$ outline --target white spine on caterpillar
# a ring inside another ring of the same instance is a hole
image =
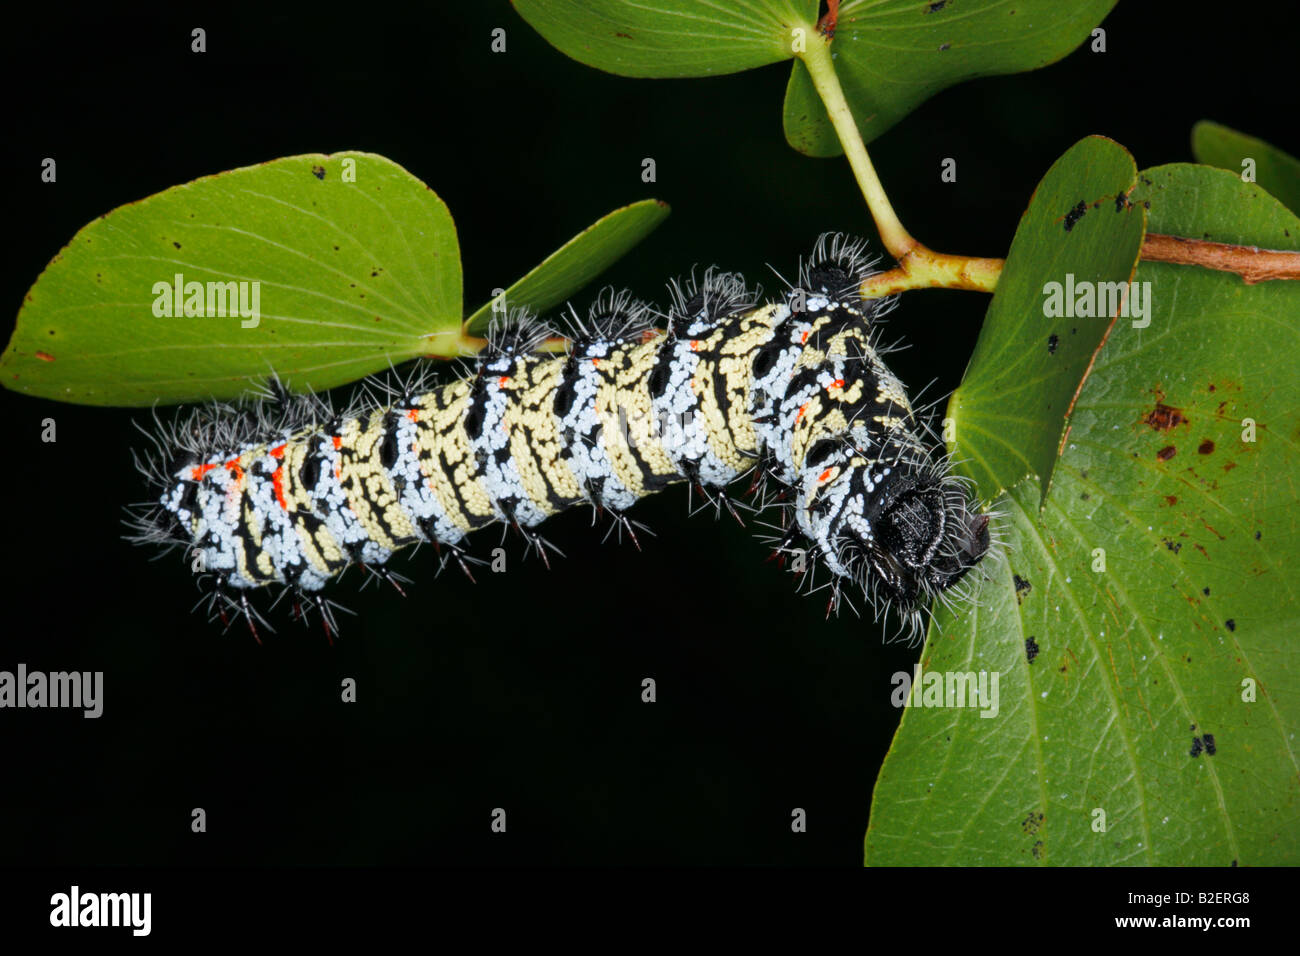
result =
[[[862,301],[856,291],[873,266],[859,241],[823,236],[786,299],[761,305],[740,276],[708,270],[701,280],[672,285],[665,333],[650,324],[651,309],[621,294],[601,293],[584,324],[574,317],[566,354],[538,352],[540,342],[555,332],[522,314],[497,327],[474,375],[439,386],[411,382],[386,403],[374,400],[335,416],[317,399],[278,398],[288,420],[272,427],[265,405],[249,410],[217,405],[156,439],[174,464],[146,466],[160,493],[137,518],[140,539],[182,545],[197,552],[217,598],[253,620],[245,592],[278,582],[329,611],[317,592],[351,563],[379,570],[398,548],[423,541],[438,542],[465,565],[458,546],[468,532],[495,521],[530,530],[558,511],[584,502],[619,515],[641,497],[686,480],[725,498],[725,486],[756,467],[790,494],[779,550],[803,549],[830,572],[833,605],[847,582],[859,586],[873,606],[895,603],[917,624],[916,606],[953,588],[990,547],[989,516],[978,510],[966,483],[950,475],[947,460],[928,449],[903,387],[884,364],[875,345],[877,320],[893,302]],[[524,531],[540,551],[545,545],[533,532]]]

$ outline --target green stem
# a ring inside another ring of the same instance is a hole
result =
[[[874,220],[884,246],[899,261],[918,244],[908,233],[895,213],[868,154],[838,80],[828,42],[816,31],[811,31],[812,36],[802,57],[804,64],[825,107]]]
[[[864,297],[876,298],[915,288],[942,287],[990,292],[994,291],[1004,260],[941,254],[929,249],[910,235],[897,216],[871,161],[837,77],[830,49],[830,41],[818,30],[811,30],[806,50],[800,55],[836,132],[872,216],[885,249],[898,261],[898,268],[877,274],[864,282],[861,291]]]

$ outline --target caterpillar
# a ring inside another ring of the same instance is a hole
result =
[[[635,539],[634,523],[624,514],[639,498],[687,481],[736,514],[728,486],[752,471],[761,506],[781,504],[773,553],[819,562],[830,573],[828,611],[838,607],[848,585],[860,590],[877,613],[894,604],[915,630],[929,597],[946,599],[990,548],[989,515],[980,511],[969,485],[922,439],[928,432],[877,347],[879,319],[893,303],[861,299],[857,291],[873,265],[862,241],[832,233],[821,237],[785,296],[764,303],[739,274],[717,271],[669,285],[670,303],[663,314],[625,293],[601,292],[583,321],[572,310],[562,333],[522,312],[494,325],[488,346],[469,375],[435,386],[422,373],[377,395],[371,390],[342,414],[316,395],[289,396],[275,382],[260,402],[208,405],[152,435],[158,455],[137,460],[155,495],[133,511],[134,541],[183,547],[191,556],[215,616],[269,625],[247,596],[272,585],[293,596],[295,615],[318,610],[328,635],[337,630],[336,604],[323,594],[329,581],[354,564],[400,587],[404,579],[383,567],[396,550],[429,541],[473,578],[462,542],[471,531],[499,522],[518,529],[543,558],[554,548],[532,529],[558,511],[585,504],[607,513]],[[544,351],[543,343],[563,335],[564,352]]]

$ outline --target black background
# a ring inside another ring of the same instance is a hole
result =
[[[882,626],[848,615],[826,622],[821,599],[800,597],[745,529],[703,515],[689,520],[684,489],[641,503],[634,515],[655,530],[642,549],[599,540],[584,512],[554,518],[546,533],[567,555],[548,572],[512,541],[508,573],[435,577],[429,552],[396,566],[415,581],[406,600],[345,580],[335,594],[356,612],[336,645],[276,614],[279,630],[260,646],[238,627],[225,634],[190,610],[199,595],[178,557],[159,561],[120,540],[121,505],[142,495],[129,453],[139,412],[62,405],[3,392],[4,608],[0,668],[105,671],[105,716],[95,721],[67,711],[0,710],[0,863],[859,863],[872,787],[900,714],[889,704],[890,674],[911,667],[917,651],[882,641]],[[244,18],[213,10],[157,15],[37,13],[4,38],[6,247],[2,295],[12,316],[41,269],[84,223],[118,205],[213,172],[296,153],[361,149],[386,154],[437,190],[460,230],[467,307],[473,308],[608,210],[650,195],[672,203],[673,216],[603,279],[660,300],[663,279],[714,262],[774,286],[767,262],[788,273],[824,229],[874,234],[845,162],[802,158],[783,142],[779,111],[789,65],[703,81],[635,81],[588,70],[549,47],[503,3],[415,5],[410,12],[315,4]],[[937,95],[872,146],[873,158],[903,220],[916,237],[943,251],[1002,256],[1037,179],[1079,137],[1101,132],[1128,146],[1141,166],[1190,160],[1189,133],[1195,120],[1212,117],[1298,154],[1294,32],[1278,5],[1124,1],[1106,21],[1108,52],[1081,50],[1037,73],[974,81]],[[988,299],[972,292],[913,292],[890,323],[912,347],[890,359],[903,381],[935,398],[957,386]],[[208,53],[190,53],[191,27],[207,29]],[[791,807],[807,809],[808,833],[790,833]],[[492,808],[508,810],[508,834],[489,832]],[[958,159],[958,182],[940,183],[942,158]],[[41,159],[57,158],[57,184],[40,182]],[[340,703],[342,678],[358,681],[358,703]],[[490,53],[490,30],[507,29],[507,53]],[[640,702],[640,681],[657,679],[658,703]],[[193,807],[207,810],[208,833],[190,832]],[[641,182],[641,158],[656,158],[658,182]],[[57,443],[39,441],[44,418],[57,420]],[[498,542],[490,529],[473,546],[482,555]]]

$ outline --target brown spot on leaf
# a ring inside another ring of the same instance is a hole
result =
[[[36,358],[46,362],[52,362],[56,359],[52,354],[39,350],[34,353]]]
[[[318,165],[313,165],[312,170],[312,174],[319,180],[324,180],[325,176],[325,167]]]
[[[1178,425],[1186,424],[1187,420],[1180,409],[1165,404],[1159,400],[1151,411],[1141,421],[1158,431],[1167,431]]]
[[[1220,540],[1226,540],[1225,536],[1221,534],[1206,521],[1204,517],[1201,517],[1201,521],[1205,528],[1215,535]]]
[[[1198,453],[1202,455],[1207,455],[1213,453],[1215,446],[1213,441],[1209,439],[1205,439],[1198,447]]]
[[[1166,446],[1158,451],[1156,455],[1158,460],[1164,462],[1169,460],[1176,455],[1176,448],[1173,446]]]

